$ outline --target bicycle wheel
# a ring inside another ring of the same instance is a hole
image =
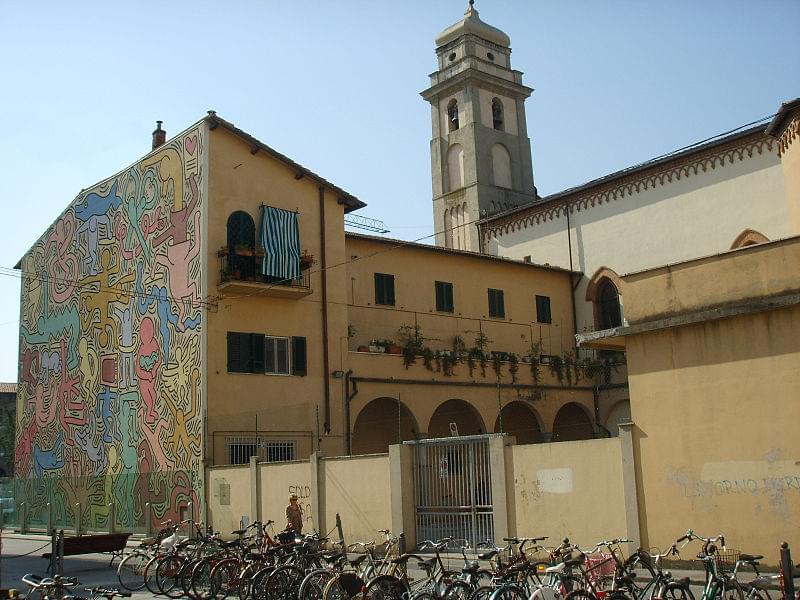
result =
[[[298,567],[294,565],[282,565],[274,570],[266,579],[263,596],[253,596],[265,600],[297,600],[300,584],[304,577],[304,572]]]
[[[473,590],[469,596],[468,600],[488,600],[489,597],[496,588],[496,586],[492,585],[482,585]]]
[[[199,561],[192,569],[191,576],[190,590],[193,597],[199,600],[205,600],[213,596],[213,592],[211,576],[211,572],[218,562],[217,558],[208,557]]]
[[[525,584],[528,590],[529,594],[543,585],[549,580],[549,575],[546,573],[546,569],[551,566],[549,562],[545,561],[538,561],[530,564],[525,575]]]
[[[216,563],[210,572],[211,590],[212,597],[216,600],[224,600],[229,596],[235,593],[238,594],[238,590],[240,582],[241,562],[238,558],[227,558]]]
[[[255,573],[251,579],[250,588],[250,597],[254,599],[263,600],[266,596],[266,589],[265,587],[270,574],[275,570],[275,567],[270,565],[259,570]]]
[[[132,591],[138,591],[145,587],[144,572],[146,566],[150,559],[150,557],[143,553],[135,551],[122,559],[117,568],[117,576],[120,584],[125,590]]]
[[[327,583],[336,576],[336,572],[329,569],[315,569],[305,576],[300,585],[298,596],[298,600],[320,600],[323,596],[324,589]]]
[[[151,594],[156,595],[161,593],[157,585],[156,570],[159,562],[162,556],[156,555],[151,558],[145,566],[144,575],[144,580],[146,588]]]
[[[526,600],[528,595],[523,586],[512,584],[504,584],[494,590],[489,596],[489,600]]]
[[[238,596],[240,600],[247,600],[252,594],[253,579],[256,573],[263,569],[263,564],[258,562],[250,562],[242,570],[239,576]]]
[[[581,588],[571,591],[565,598],[565,600],[597,600],[597,597],[592,593],[585,589]]]
[[[411,596],[409,600],[440,600],[433,592],[429,591],[421,591]]]
[[[695,600],[694,596],[689,587],[689,586],[674,582],[666,583],[663,596],[665,599],[676,600]]]
[[[447,600],[468,600],[474,589],[465,581],[457,579],[447,585],[441,597]]]
[[[363,596],[363,600],[404,600],[404,595],[407,591],[406,586],[396,577],[389,575],[380,575],[371,580],[367,585]]]
[[[322,600],[350,600],[359,596],[366,586],[364,580],[355,573],[349,572],[345,572],[330,578],[323,589]]]
[[[180,578],[184,564],[187,560],[182,556],[174,555],[168,555],[159,560],[156,569],[156,585],[161,594],[173,599],[180,598],[183,594],[180,584]]]
[[[728,578],[727,577],[722,581],[721,598],[723,600],[744,600],[744,595],[742,587],[736,579]]]

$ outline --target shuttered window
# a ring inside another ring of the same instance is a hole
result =
[[[307,375],[307,341],[305,337],[292,337],[292,350],[291,354],[292,362],[292,375],[301,376]]]
[[[448,282],[435,281],[436,310],[440,312],[454,312],[453,289],[453,284]]]
[[[262,373],[264,370],[264,335],[260,334],[232,332],[228,332],[227,339],[227,352],[228,372],[241,373]]]
[[[382,305],[395,306],[394,276],[389,274],[375,273],[375,304]]]
[[[504,301],[504,294],[503,290],[493,289],[489,288],[488,291],[489,316],[496,318],[505,318]]]
[[[228,372],[235,373],[261,373],[305,376],[307,372],[307,343],[305,337],[292,337],[290,350],[290,338],[266,336],[264,334],[252,333],[228,332],[227,337],[227,352]]]
[[[542,323],[552,323],[550,300],[549,296],[544,296],[536,295],[536,306],[537,322]]]

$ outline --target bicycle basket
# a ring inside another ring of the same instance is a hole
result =
[[[713,555],[714,562],[717,572],[731,572],[735,569],[736,564],[740,557],[740,553],[738,550],[726,549],[718,549]]]
[[[601,552],[590,555],[586,555],[584,566],[588,578],[595,587],[600,587],[601,582],[609,580],[614,576],[616,569],[616,562],[612,554],[607,552]]]

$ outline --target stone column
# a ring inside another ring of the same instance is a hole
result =
[[[497,541],[509,536],[509,506],[507,490],[507,479],[505,455],[506,446],[515,445],[515,437],[507,435],[497,435],[489,438],[489,446],[493,511],[494,535]]]
[[[391,529],[393,534],[397,536],[401,533],[405,534],[407,548],[413,548],[416,544],[415,508],[413,482],[414,478],[413,467],[413,458],[414,446],[410,445],[401,444],[389,446],[390,492],[391,520]]]
[[[260,490],[258,478],[259,471],[258,464],[258,456],[250,456],[250,461],[249,465],[250,471],[250,517],[251,523],[256,520],[260,520]]]
[[[641,543],[636,476],[636,468],[632,436],[633,422],[619,423],[619,435],[621,452],[624,505],[626,520],[626,537],[632,541],[629,545],[628,552],[629,554],[637,549]]]
[[[309,462],[311,489],[311,498],[312,516],[314,523],[314,527],[322,536],[327,532],[324,512],[325,508],[322,499],[324,496],[324,491],[320,488],[325,485],[322,477],[324,468],[323,461],[323,454],[320,452],[315,452],[311,454]]]

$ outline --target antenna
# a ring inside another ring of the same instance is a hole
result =
[[[344,218],[345,225],[354,228],[382,234],[389,233],[390,230],[386,228],[385,224],[380,220],[374,219],[359,215],[347,214]]]

